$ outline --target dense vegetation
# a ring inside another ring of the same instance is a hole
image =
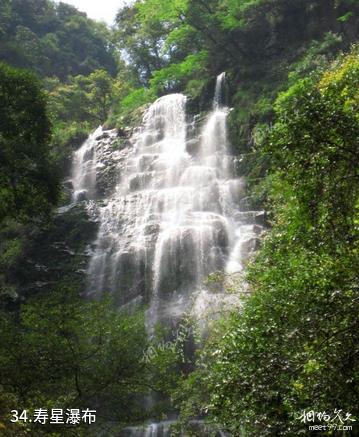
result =
[[[257,257],[250,267],[247,276],[253,291],[240,314],[234,313],[208,343],[199,360],[201,364],[191,379],[195,384],[189,384],[182,406],[188,415],[188,404],[195,404],[198,414],[208,410],[212,419],[224,425],[234,436],[244,430],[250,435],[297,435],[303,432],[303,424],[298,418],[303,410],[334,412],[338,405],[345,411],[357,416],[359,386],[358,373],[359,366],[358,309],[358,196],[359,192],[357,139],[359,134],[358,104],[359,58],[356,50],[347,57],[342,58],[329,71],[299,81],[279,97],[275,105],[276,123],[262,144],[262,154],[269,154],[271,161],[271,170],[263,183],[269,199],[267,206],[272,212],[272,226]],[[193,401],[192,390],[200,380],[200,388],[206,387],[207,394],[198,405]]]
[[[126,317],[118,313],[109,299],[99,302],[85,302],[69,287],[62,286],[60,290],[48,290],[42,295],[38,295],[22,306],[16,321],[12,315],[2,314],[1,321],[0,369],[2,375],[0,396],[3,419],[8,424],[13,417],[10,411],[14,409],[21,411],[25,409],[32,411],[40,406],[50,411],[54,408],[91,408],[97,410],[97,416],[101,422],[115,421],[120,428],[135,416],[143,417],[139,402],[139,394],[145,394],[148,390],[149,380],[142,357],[146,346],[146,336],[143,322],[139,316]],[[7,435],[20,436],[30,434],[32,427],[31,423],[20,422],[13,425]],[[85,435],[86,429],[56,426],[56,435]],[[52,435],[53,430],[51,425],[39,427],[35,424],[36,435]]]
[[[37,222],[48,220],[52,209],[59,199],[59,173],[49,149],[51,126],[46,111],[46,100],[39,81],[30,73],[14,69],[0,64],[0,154],[1,159],[0,192],[1,255],[0,260],[0,301],[6,296],[11,296],[16,292],[12,279],[16,275],[15,271],[25,242],[27,230]]]
[[[113,47],[109,42],[109,34],[105,25],[89,19],[75,8],[63,2],[56,3],[46,0],[3,0],[0,5],[0,59],[17,67],[28,68],[42,76],[55,76],[62,80],[66,80],[69,75],[74,76],[80,74],[87,75],[97,69],[104,68],[112,74],[116,73],[116,61]]]
[[[0,3],[0,96],[0,292],[0,433],[11,436],[40,434],[39,427],[8,425],[11,408],[97,408],[101,425],[116,421],[115,432],[125,424],[146,419],[139,400],[151,390],[158,395],[156,418],[170,411],[179,412],[183,427],[198,416],[236,436],[297,435],[307,432],[298,419],[301,410],[330,411],[339,408],[359,419],[358,312],[358,209],[359,67],[358,54],[359,4],[354,0],[143,0],[119,10],[113,30],[93,21],[69,5],[43,0],[6,0]],[[102,123],[122,129],[134,122],[144,106],[166,92],[180,91],[189,95],[192,112],[206,111],[210,106],[215,76],[222,71],[227,71],[227,101],[233,108],[228,119],[233,153],[241,155],[240,172],[248,177],[253,207],[267,208],[271,222],[261,248],[248,269],[246,280],[252,290],[241,311],[228,314],[210,325],[209,334],[194,363],[186,354],[186,336],[171,349],[148,344],[141,314],[128,317],[114,309],[110,299],[87,303],[81,296],[83,284],[74,271],[82,266],[79,254],[73,267],[64,257],[51,283],[34,280],[42,267],[28,259],[38,250],[44,259],[53,257],[49,249],[62,237],[67,245],[70,240],[80,254],[84,249],[84,241],[94,230],[83,211],[75,209],[67,218],[51,216],[52,208],[60,203],[59,180],[67,172],[69,156],[93,128]],[[88,429],[57,429],[63,435],[84,435]],[[148,347],[155,351],[151,359],[142,359]],[[42,427],[42,435],[51,435],[52,428]]]
[[[0,66],[0,141],[1,151],[0,208],[0,223],[9,218],[15,218],[20,221],[48,212],[51,205],[56,205],[58,194],[58,181],[56,177],[56,169],[51,161],[49,150],[50,128],[50,123],[46,113],[45,99],[39,83],[34,76],[26,72],[13,69],[4,65]]]

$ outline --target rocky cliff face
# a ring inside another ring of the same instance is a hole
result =
[[[88,296],[99,296],[105,291],[111,291],[117,305],[131,307],[143,304],[148,305],[147,320],[149,331],[158,321],[173,327],[188,312],[200,317],[209,309],[216,309],[227,300],[233,304],[233,297],[226,296],[224,284],[226,274],[240,274],[249,256],[258,246],[263,224],[264,212],[252,211],[246,194],[245,181],[236,173],[237,159],[229,153],[226,122],[229,109],[222,103],[224,74],[218,77],[214,93],[212,109],[206,117],[194,117],[186,112],[186,97],[181,94],[172,94],[159,99],[144,112],[143,125],[124,137],[114,130],[97,129],[74,154],[71,178],[72,190],[72,204],[63,209],[62,213],[67,214],[77,205],[83,205],[90,219],[98,225],[97,237],[87,245],[89,257],[86,272],[86,292]],[[222,272],[221,283],[213,293],[205,284],[207,276],[215,272]]]
[[[48,291],[64,284],[74,287],[84,294],[86,290],[86,281],[88,265],[91,258],[91,244],[95,240],[98,229],[98,219],[93,212],[94,198],[98,203],[112,192],[121,172],[121,164],[131,145],[129,138],[132,133],[131,129],[120,132],[113,130],[104,131],[100,128],[90,135],[71,156],[72,167],[67,178],[63,181],[64,205],[57,209],[49,226],[40,230],[34,230],[21,264],[21,268],[17,268],[17,281],[21,295],[25,298],[43,290]],[[82,175],[75,182],[73,175],[77,165],[84,166]]]
[[[88,296],[97,297],[107,290],[111,292],[117,305],[130,308],[147,305],[147,323],[150,333],[157,322],[174,327],[187,312],[201,319],[210,311],[215,312],[226,303],[233,305],[237,300],[225,291],[228,276],[240,275],[249,257],[258,247],[265,219],[264,211],[251,211],[251,203],[246,194],[246,183],[237,173],[238,159],[231,155],[227,137],[226,121],[229,110],[222,102],[224,74],[217,79],[212,109],[207,116],[199,117],[188,114],[186,110],[186,97],[180,94],[169,95],[159,99],[145,111],[143,126],[123,133],[98,127],[73,155],[71,175],[65,183],[70,201],[58,210],[51,230],[40,235],[32,248],[31,263],[35,267],[37,278],[30,287],[41,288],[64,280],[78,285]],[[206,285],[206,277],[218,272],[216,287]]]
[[[124,132],[99,128],[73,153],[71,173],[64,183],[68,201],[57,212],[51,227],[37,236],[29,250],[23,281],[25,294],[41,291],[51,292],[51,288],[65,283],[80,290],[85,296],[97,298],[105,291],[111,291],[117,306],[130,310],[145,305],[148,334],[152,334],[156,324],[160,323],[168,328],[168,332],[174,332],[179,322],[188,314],[202,320],[216,315],[221,308],[240,304],[238,297],[226,291],[241,274],[250,256],[258,247],[265,222],[265,212],[252,210],[244,179],[238,173],[238,158],[231,154],[227,136],[227,118],[229,110],[222,101],[224,75],[218,78],[211,111],[205,116],[193,116],[186,111],[187,98],[181,94],[172,94],[159,99],[144,112],[143,126]],[[126,429],[123,435],[168,435],[170,423],[164,422]],[[193,425],[200,430],[204,426],[200,422]],[[216,279],[208,281],[209,274]]]

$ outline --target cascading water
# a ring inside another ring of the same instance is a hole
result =
[[[213,111],[217,110],[222,106],[224,106],[222,102],[223,102],[223,91],[225,80],[226,74],[227,73],[223,72],[217,77],[216,81],[215,90],[213,101]]]
[[[178,321],[195,301],[194,308],[202,308],[205,291],[203,280],[212,272],[222,270],[232,272],[241,270],[244,254],[241,249],[250,229],[241,228],[235,218],[240,197],[243,196],[244,184],[242,180],[233,176],[234,157],[229,155],[227,148],[226,119],[229,109],[221,104],[224,73],[217,78],[213,107],[197,138],[187,138],[188,125],[186,119],[186,97],[181,94],[172,94],[159,98],[147,111],[144,117],[144,126],[133,138],[134,146],[126,158],[125,168],[113,194],[99,210],[100,228],[88,272],[90,294],[109,290],[113,291],[119,305],[142,301],[151,304],[147,315],[149,330],[158,321],[167,324]],[[201,300],[196,303],[196,296]]]
[[[216,294],[207,290],[203,280],[211,273],[218,271],[230,273],[241,272],[243,264],[255,247],[261,227],[254,223],[256,211],[239,211],[240,202],[245,192],[245,185],[243,180],[235,176],[235,158],[228,152],[226,122],[229,109],[223,105],[224,72],[217,79],[213,102],[213,107],[198,134],[186,117],[186,97],[181,94],[173,94],[162,97],[152,104],[145,114],[142,128],[134,134],[132,140],[133,146],[125,150],[121,163],[121,175],[112,195],[98,203],[99,230],[88,270],[88,293],[95,295],[104,291],[112,291],[118,306],[148,304],[147,318],[149,335],[158,321],[170,328],[176,325],[186,312],[191,312],[200,318],[209,307],[222,304],[224,300],[223,290]],[[96,175],[96,131],[75,155],[73,170],[74,198],[85,191],[90,199],[95,187]],[[141,434],[157,436],[157,424],[151,424],[151,434]]]
[[[71,179],[73,187],[73,201],[75,201],[94,198],[96,186],[96,146],[97,144],[96,139],[102,132],[102,128],[100,125],[88,138],[79,149],[74,152],[73,156],[71,174]]]

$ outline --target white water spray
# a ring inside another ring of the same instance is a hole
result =
[[[102,128],[100,125],[88,138],[82,145],[80,148],[73,153],[72,167],[71,172],[71,177],[73,188],[73,201],[88,199],[92,199],[95,195],[96,183],[96,148],[97,144],[96,139],[102,132]]]
[[[217,77],[212,110],[197,136],[187,139],[186,98],[183,94],[173,94],[162,97],[152,104],[145,114],[142,128],[133,138],[134,147],[128,153],[123,173],[114,192],[99,209],[100,226],[94,252],[88,269],[89,293],[113,292],[119,305],[142,301],[150,304],[147,316],[149,331],[159,321],[170,326],[176,324],[186,311],[200,312],[211,303],[212,297],[206,291],[203,280],[211,273],[217,271],[236,272],[242,270],[244,261],[250,251],[245,249],[245,242],[255,237],[250,226],[243,227],[237,219],[238,203],[244,192],[244,182],[233,174],[234,157],[229,154],[227,144],[226,120],[229,109],[222,104],[225,73]],[[79,191],[85,179],[81,176],[77,185]],[[93,182],[92,176],[86,180]]]
[[[209,274],[218,271],[232,274],[242,271],[248,257],[256,247],[262,227],[254,224],[258,211],[240,211],[239,204],[245,193],[245,182],[234,173],[235,159],[228,150],[226,124],[229,109],[223,104],[225,72],[217,77],[212,110],[197,133],[191,133],[191,124],[187,122],[186,107],[186,97],[181,94],[172,94],[160,98],[149,107],[145,114],[142,127],[132,138],[133,147],[125,149],[121,158],[120,176],[113,194],[97,203],[99,230],[88,270],[88,293],[96,295],[106,291],[112,291],[117,305],[127,307],[148,303],[147,326],[150,335],[157,321],[170,328],[175,327],[184,315],[190,312],[200,319],[210,308],[220,308],[224,301],[230,298],[222,289],[215,293],[208,290],[205,281]],[[97,149],[102,143],[95,140],[102,131],[97,129],[74,155],[73,172],[74,200],[93,199],[96,188]],[[128,428],[128,436],[168,436],[169,422],[157,424],[152,423],[144,428]]]

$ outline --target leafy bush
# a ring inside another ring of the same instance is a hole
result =
[[[150,82],[153,89],[158,93],[168,90],[178,89],[185,80],[203,74],[208,55],[207,51],[201,51],[199,53],[187,56],[185,60],[177,64],[172,64],[155,72]]]
[[[51,129],[50,122],[46,112],[46,99],[39,82],[33,75],[26,71],[14,69],[5,65],[0,64],[0,146],[1,152],[0,175],[0,223],[7,218],[15,218],[20,221],[27,221],[35,216],[42,217],[46,216],[57,201],[59,193],[59,183],[57,171],[50,154],[49,144]]]
[[[257,257],[250,267],[246,278],[254,292],[245,300],[243,311],[234,313],[223,322],[223,328],[209,340],[200,358],[198,369],[185,383],[194,392],[183,405],[184,411],[188,417],[188,408],[198,414],[208,411],[210,420],[221,424],[233,435],[289,436],[307,433],[305,426],[298,418],[303,409],[333,414],[337,407],[358,419],[359,387],[358,256],[359,155],[357,145],[359,134],[358,104],[359,64],[358,52],[355,48],[348,56],[340,58],[328,72],[298,82],[278,98],[276,105],[277,120],[262,153],[271,156],[271,171],[266,180],[273,220],[272,226]],[[206,387],[207,397],[202,395],[199,403],[196,386]]]
[[[3,390],[2,399],[6,398],[6,411],[1,410],[1,417],[7,416],[11,409],[27,409],[31,411],[35,408],[75,408],[92,408],[97,410],[97,420],[99,428],[106,420],[115,421],[120,426],[134,418],[139,419],[145,415],[141,408],[141,396],[148,392],[149,383],[147,370],[142,358],[147,342],[142,314],[127,316],[117,311],[108,296],[99,301],[85,301],[69,286],[63,283],[60,288],[35,296],[22,306],[18,318],[3,312],[1,319],[0,350],[0,368]],[[37,435],[48,435],[53,430],[50,425],[37,426],[28,422],[27,426]],[[65,435],[67,428],[59,426],[56,431]],[[74,435],[82,435],[78,428]]]

